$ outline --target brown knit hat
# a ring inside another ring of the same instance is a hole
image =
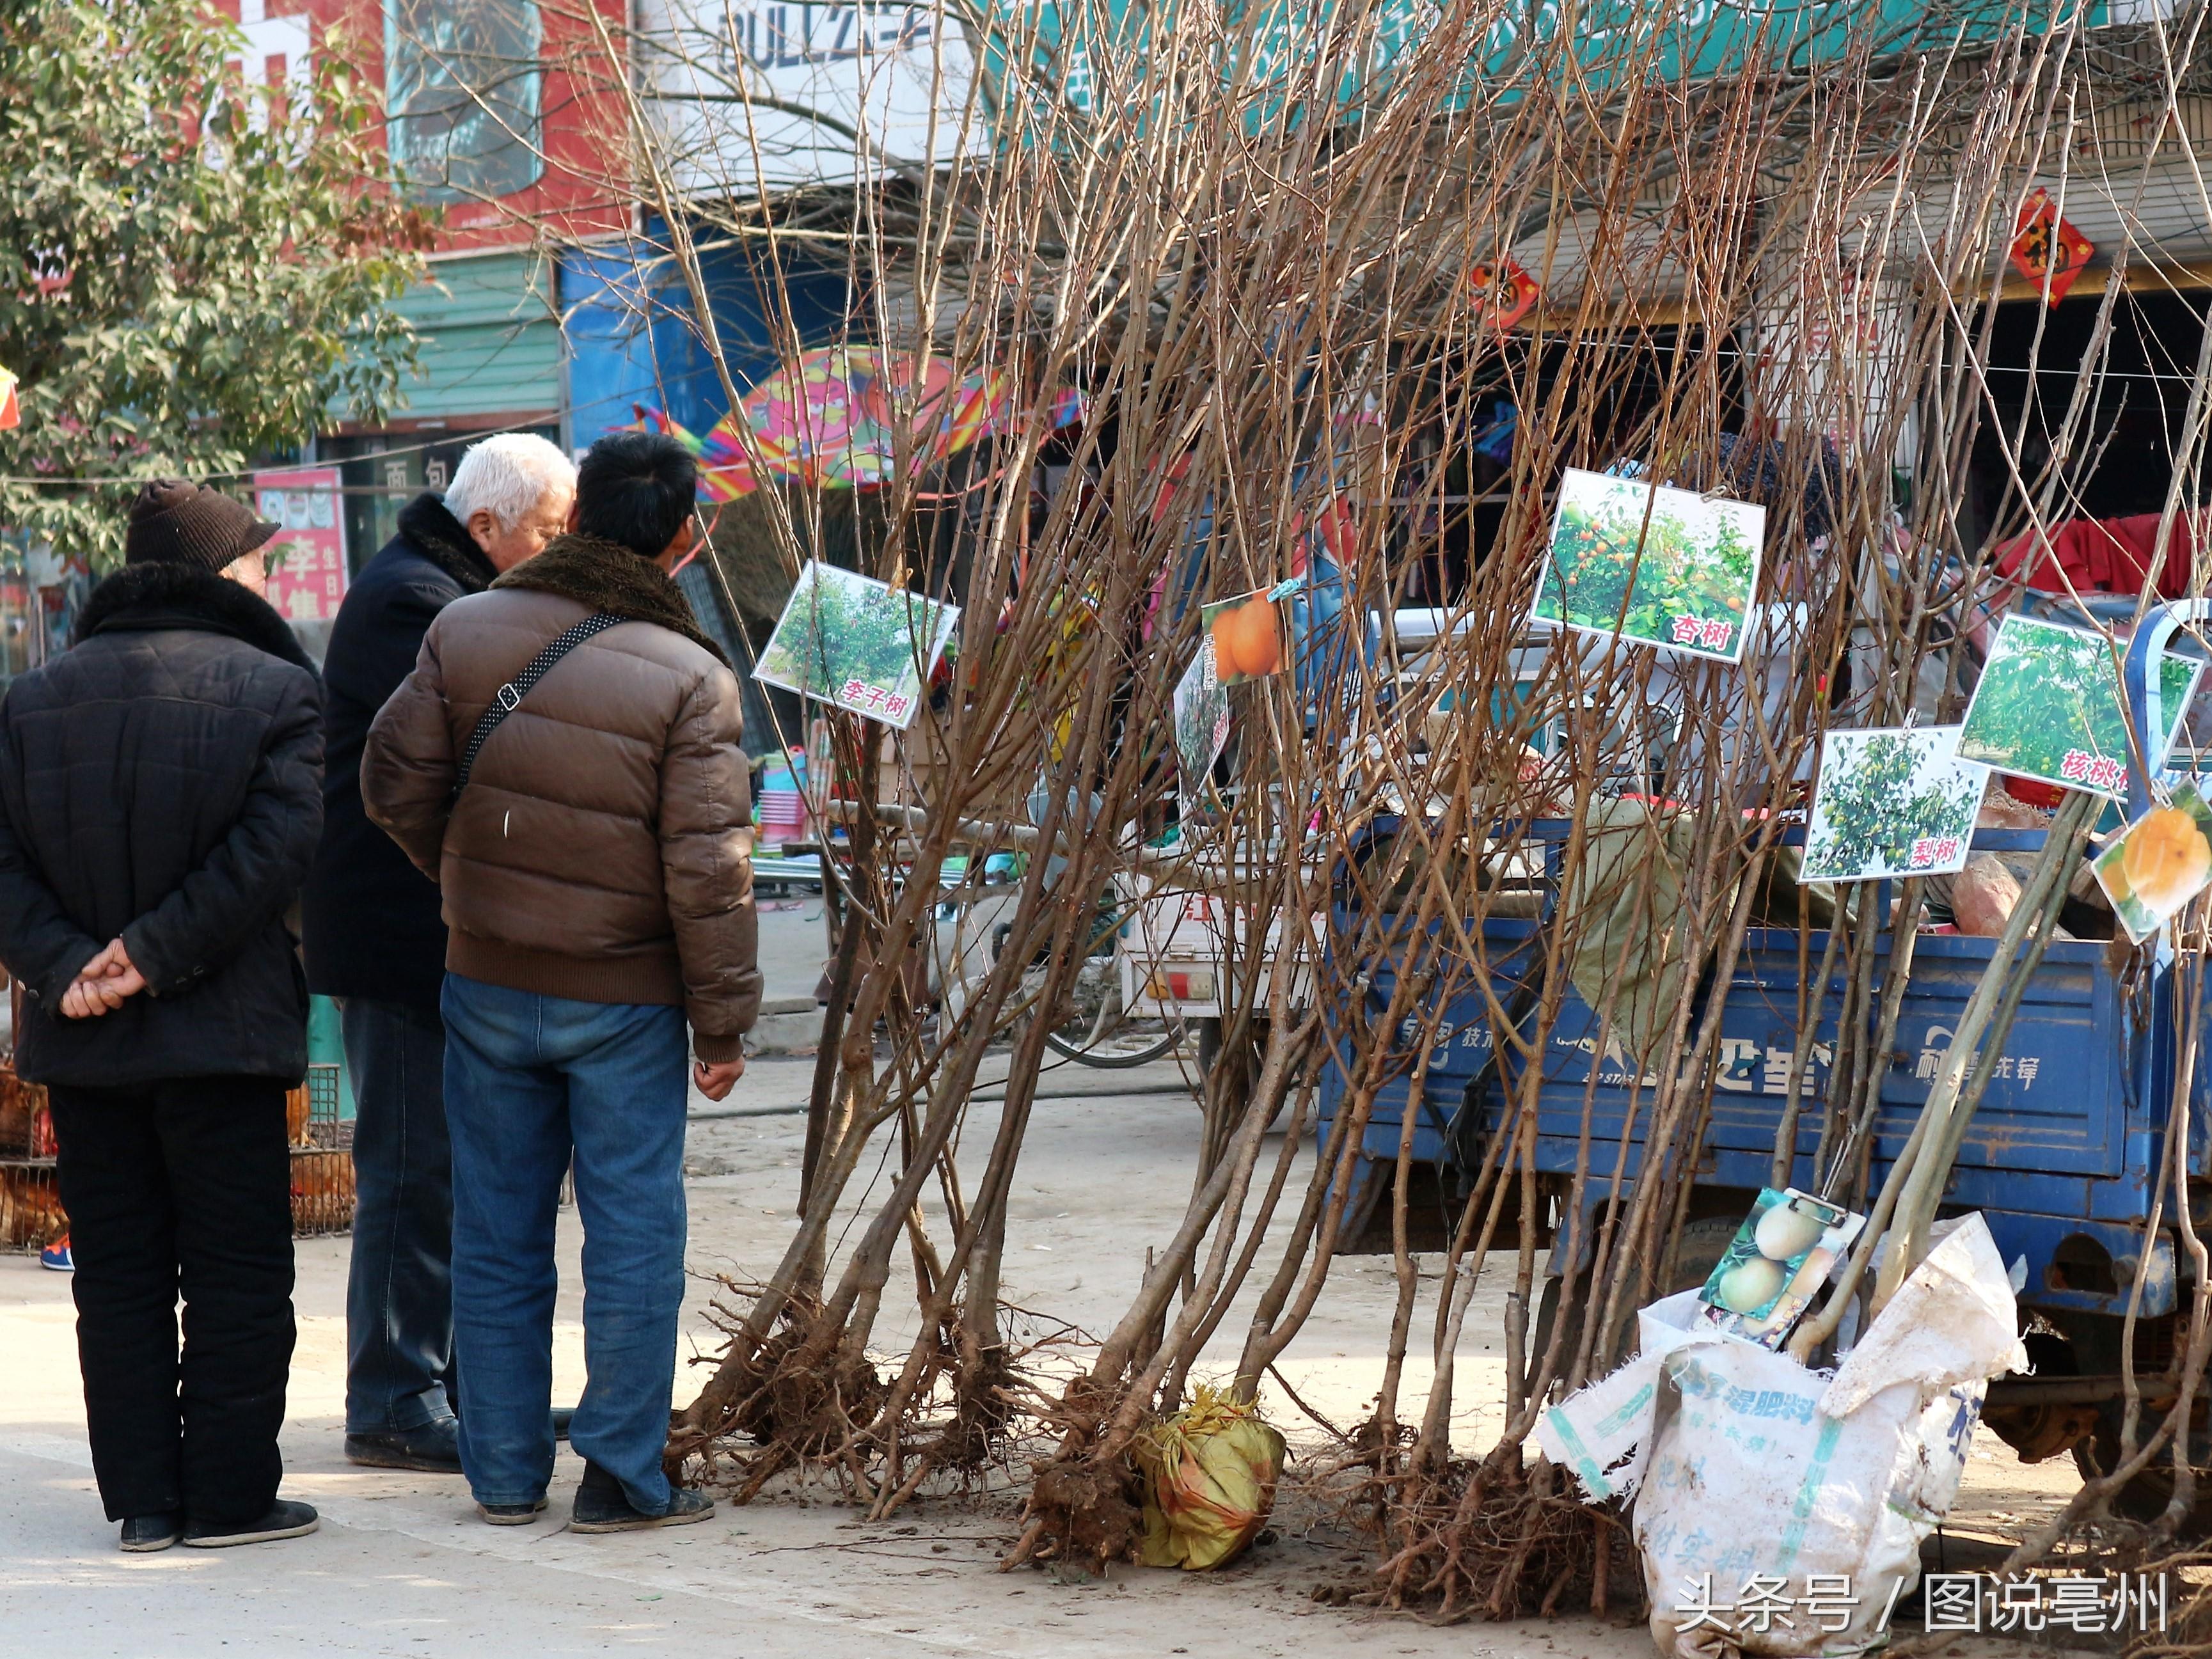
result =
[[[250,508],[223,493],[173,477],[145,483],[131,506],[125,539],[126,565],[155,562],[183,563],[219,573],[240,556],[258,549],[282,528],[280,525],[259,519]]]

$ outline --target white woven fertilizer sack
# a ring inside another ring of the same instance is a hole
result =
[[[1832,1376],[1697,1323],[1694,1291],[1654,1304],[1641,1315],[1642,1351],[1627,1366],[1547,1413],[1536,1431],[1546,1454],[1575,1473],[1591,1502],[1638,1494],[1634,1521],[1658,1647],[1672,1659],[1743,1653],[1782,1658],[1860,1654],[1885,1642],[1890,1611],[1918,1582],[1918,1547],[1954,1502],[1987,1378],[2026,1365],[2017,1339],[2013,1290],[1981,1217],[1969,1216],[1941,1230],[1938,1242]]]

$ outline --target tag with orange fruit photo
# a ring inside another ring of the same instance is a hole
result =
[[[2193,785],[2184,782],[2174,788],[2168,804],[2155,805],[2112,840],[2094,860],[2093,868],[2121,925],[2135,944],[2146,942],[2212,882],[2212,810]]]
[[[1212,643],[1218,684],[1226,686],[1282,672],[1289,666],[1288,634],[1281,608],[1274,596],[1279,590],[1262,588],[1242,596],[1201,607],[1201,622]]]

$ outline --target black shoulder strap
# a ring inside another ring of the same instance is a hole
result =
[[[583,619],[549,643],[513,680],[500,686],[474,729],[459,763],[452,796],[457,800],[469,782],[474,765],[489,737],[536,684],[571,651],[592,637],[629,619],[608,613],[598,613]]]

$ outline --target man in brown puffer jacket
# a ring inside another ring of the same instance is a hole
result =
[[[556,1450],[549,1414],[556,1202],[572,1152],[584,1241],[587,1383],[570,1431],[586,1463],[571,1524],[578,1531],[609,1531],[702,1520],[713,1509],[703,1495],[672,1487],[661,1472],[683,1284],[686,1023],[702,1092],[719,1100],[735,1083],[761,994],[750,879],[750,813],[737,681],[668,574],[692,545],[695,463],[665,437],[623,433],[596,444],[578,471],[575,532],[438,615],[413,671],[373,723],[360,773],[364,808],[441,886],[449,940],[441,1010],[447,1030],[445,1087],[453,1148],[454,1331],[461,1461],[485,1520],[526,1525],[544,1509]]]

